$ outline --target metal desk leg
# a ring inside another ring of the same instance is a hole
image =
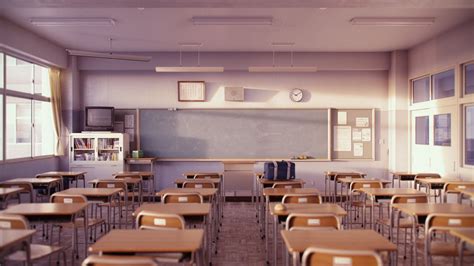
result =
[[[265,208],[264,213],[265,219],[264,223],[265,241],[265,248],[266,258],[266,262],[269,263],[269,251],[268,234],[268,218],[269,198],[270,197],[266,196]]]
[[[293,266],[298,266],[299,262],[299,252],[293,252],[292,255],[293,262]]]
[[[273,233],[274,251],[274,256],[273,265],[277,265],[277,249],[278,243],[277,239],[278,235],[277,233],[278,227],[278,215],[274,215],[274,223],[273,230],[274,228]]]

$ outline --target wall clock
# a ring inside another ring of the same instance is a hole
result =
[[[290,90],[289,96],[292,101],[295,102],[301,102],[303,100],[303,96],[304,96],[303,90],[299,89],[300,88],[297,88]]]

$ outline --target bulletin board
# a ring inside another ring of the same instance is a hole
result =
[[[332,131],[331,142],[331,156],[333,160],[342,159],[358,159],[375,160],[375,109],[331,109],[331,127]]]
[[[137,113],[138,113],[137,109],[115,109],[114,114],[114,132],[126,133],[129,134],[130,150],[135,150],[139,147],[138,140],[138,120]]]

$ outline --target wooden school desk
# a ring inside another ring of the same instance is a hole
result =
[[[128,177],[126,178],[118,178],[114,179],[110,178],[104,179],[94,179],[88,182],[90,185],[91,183],[93,188],[97,187],[96,186],[99,181],[118,182],[122,182],[126,183],[128,188],[132,188],[133,191],[137,190],[139,194],[138,195],[138,200],[140,205],[142,202],[143,193],[142,180],[139,178],[132,178]]]
[[[88,221],[86,208],[88,203],[24,203],[8,207],[3,213],[10,214],[22,215],[31,223],[58,223],[71,222],[73,226],[73,232],[75,229],[75,220],[79,214],[84,213],[84,233],[85,257],[87,257],[88,235],[87,233],[88,229]],[[72,234],[72,239],[71,246],[75,247],[75,234]],[[72,251],[73,263],[75,258],[74,253]]]
[[[474,228],[465,228],[461,229],[452,229],[450,230],[450,234],[460,239],[459,248],[459,265],[463,265],[463,255],[466,244],[474,245]]]
[[[61,190],[61,179],[59,178],[16,178],[8,180],[7,180],[1,183],[11,184],[9,185],[27,183],[31,184],[34,190],[46,189],[49,196],[50,195],[51,195],[54,187],[57,191]],[[32,197],[33,199],[36,197]]]
[[[380,253],[381,252],[390,252],[392,253],[390,257],[392,265],[396,265],[397,250],[397,246],[381,235],[372,230],[297,230],[291,231],[281,230],[282,237],[287,249],[292,255],[294,266],[299,265],[300,261],[300,255],[308,247],[314,247],[331,249],[354,250],[368,250]]]
[[[268,256],[269,251],[268,230],[269,232],[268,225],[270,212],[269,209],[269,205],[271,201],[276,202],[281,202],[284,195],[289,194],[319,194],[318,190],[314,188],[264,188],[262,193],[265,198],[265,205],[261,207],[264,213],[261,217],[264,217],[264,221],[260,221],[260,224],[263,224],[264,226],[263,230],[265,238],[266,248],[265,250],[267,255],[266,257],[266,261],[269,261]]]
[[[412,234],[413,232],[412,240],[415,241],[417,236],[416,232],[416,228],[417,224],[424,224],[426,217],[430,214],[434,213],[457,214],[470,214],[474,213],[474,208],[465,205],[454,203],[456,204],[442,203],[406,203],[404,204],[393,204],[392,207],[398,210],[396,220],[397,220],[401,212],[409,216],[413,217]],[[415,265],[416,266],[417,262],[416,257],[416,251],[417,245],[413,244],[412,247],[412,256],[414,257]]]
[[[4,264],[4,258],[10,254],[18,250],[24,250],[26,254],[26,264],[31,265],[30,240],[31,236],[35,233],[35,230],[13,229],[0,229],[0,263]]]
[[[341,197],[344,196],[347,198],[349,195],[350,184],[354,182],[378,182],[382,183],[382,186],[385,187],[391,184],[392,182],[388,180],[379,179],[375,178],[341,178],[337,180],[341,183]],[[345,192],[345,196],[343,193],[344,187],[346,188]]]
[[[474,195],[474,188],[468,188],[464,189],[456,188],[456,190],[460,192],[459,199],[459,204],[460,202],[461,204],[463,195],[469,197],[472,204],[472,202]]]
[[[64,181],[63,182],[62,188],[65,189],[69,188],[69,181],[70,181],[74,180],[77,188],[78,186],[78,181],[81,180],[83,181],[83,187],[85,187],[85,176],[86,172],[80,172],[60,171],[49,171],[51,172],[47,172],[36,175],[36,177],[51,177],[56,178],[54,177],[60,178]]]
[[[398,182],[398,186],[400,189],[401,185],[401,181],[414,181],[415,179],[416,173],[408,172],[392,172],[392,186],[394,189],[395,185],[395,181],[397,178]],[[412,185],[408,186],[411,187],[411,186]]]
[[[140,183],[141,189],[142,192],[143,190],[146,185],[146,190],[148,198],[148,201],[150,201],[150,197],[154,200],[154,194],[156,193],[155,188],[155,176],[153,171],[131,171],[127,172],[118,172],[113,175],[117,178],[124,179],[120,177],[132,177],[137,176],[141,179],[142,183]]]
[[[23,189],[21,188],[0,188],[0,209],[4,209],[8,205],[8,201],[10,198],[10,197],[15,195],[19,196],[19,193],[23,191]]]
[[[273,262],[276,264],[277,257],[278,229],[279,221],[284,218],[293,213],[304,214],[333,214],[341,218],[347,215],[347,212],[340,206],[336,204],[327,203],[319,204],[301,204],[295,203],[291,204],[285,203],[284,205],[287,209],[280,211],[276,211],[274,208],[277,203],[269,203],[269,209],[270,213],[274,218],[273,238],[274,246],[274,258]],[[268,241],[268,236],[265,240]],[[267,256],[267,262],[268,260],[268,254]]]
[[[426,188],[426,192],[429,198],[431,194],[431,190],[435,190],[435,203],[436,201],[436,191],[441,191],[446,183],[449,182],[458,182],[462,180],[458,179],[435,178],[422,178],[414,180],[417,185],[418,183],[418,188],[420,191],[422,187]],[[442,201],[441,196],[440,194],[440,202]]]
[[[363,179],[364,178],[366,177],[366,173],[354,172],[344,172],[330,171],[326,171],[324,172],[325,182],[325,196],[328,196],[328,193],[333,196],[333,200],[335,203],[336,199],[336,195],[337,187],[338,180],[334,180],[336,179],[336,175],[341,175],[348,174],[346,175],[356,174],[361,175]],[[333,193],[331,193],[331,182],[334,182],[334,189]]]
[[[185,229],[183,230],[113,230],[102,237],[95,243],[89,247],[89,252],[101,255],[111,254],[150,253],[192,253],[197,254],[198,250],[202,250],[202,246],[204,235],[204,231],[201,229]]]
[[[378,200],[383,199],[391,199],[393,196],[398,195],[426,195],[426,193],[417,190],[412,188],[361,188],[360,191],[366,194],[369,198],[372,204],[372,206],[375,206],[375,204]],[[375,228],[374,223],[374,207],[370,208],[371,214],[371,229]]]
[[[119,188],[71,188],[60,192],[62,194],[77,195],[82,195],[87,198],[88,202],[91,203],[97,202],[102,203],[110,203],[115,198],[120,198],[119,194],[123,190]],[[108,231],[112,230],[111,229],[111,223],[112,219],[111,214],[111,209],[110,206],[107,210],[107,217]],[[125,226],[127,226],[128,215],[127,200],[126,197],[124,201],[125,209]],[[121,226],[121,218],[119,214],[119,226]]]

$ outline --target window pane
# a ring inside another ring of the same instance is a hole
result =
[[[434,95],[433,99],[439,99],[454,96],[455,92],[454,89],[455,85],[454,78],[454,69],[452,69],[447,71],[436,74],[432,76],[433,80],[433,91]]]
[[[35,114],[34,125],[34,140],[35,138],[34,156],[48,155],[52,155],[55,144],[55,137],[52,118],[51,103],[49,102],[34,101]]]
[[[0,95],[0,160],[3,160],[3,97],[4,96]]]
[[[26,157],[31,157],[31,100],[14,97],[7,97],[6,104],[6,127],[7,133],[6,137],[7,142],[6,153],[7,159],[21,158]]]
[[[32,64],[13,57],[7,56],[6,59],[7,63],[6,64],[6,70],[7,74],[6,81],[6,89],[13,90],[28,93],[33,93],[33,75],[34,65]]]
[[[465,125],[465,130],[466,128],[465,137],[465,164],[470,165],[474,165],[474,106],[468,106],[467,108],[466,106]]]
[[[423,102],[425,101],[429,101],[430,98],[429,77],[425,77],[425,78],[418,79],[413,81],[412,83],[413,93],[412,92],[413,98],[413,103]]]
[[[445,146],[451,146],[451,118],[450,114],[442,114],[438,115],[434,115],[434,145]]]
[[[2,53],[0,53],[0,88],[4,88],[4,54]]]
[[[417,144],[428,145],[429,143],[429,117],[427,116],[422,116],[420,117],[416,117],[415,126],[416,131],[415,134],[415,143]]]
[[[38,65],[34,65],[34,92],[35,94],[39,94],[44,96],[49,97],[51,96],[51,92],[49,82],[49,69]]]
[[[470,94],[474,93],[474,64],[469,64],[465,66],[465,71],[464,75],[465,79],[465,94]]]

